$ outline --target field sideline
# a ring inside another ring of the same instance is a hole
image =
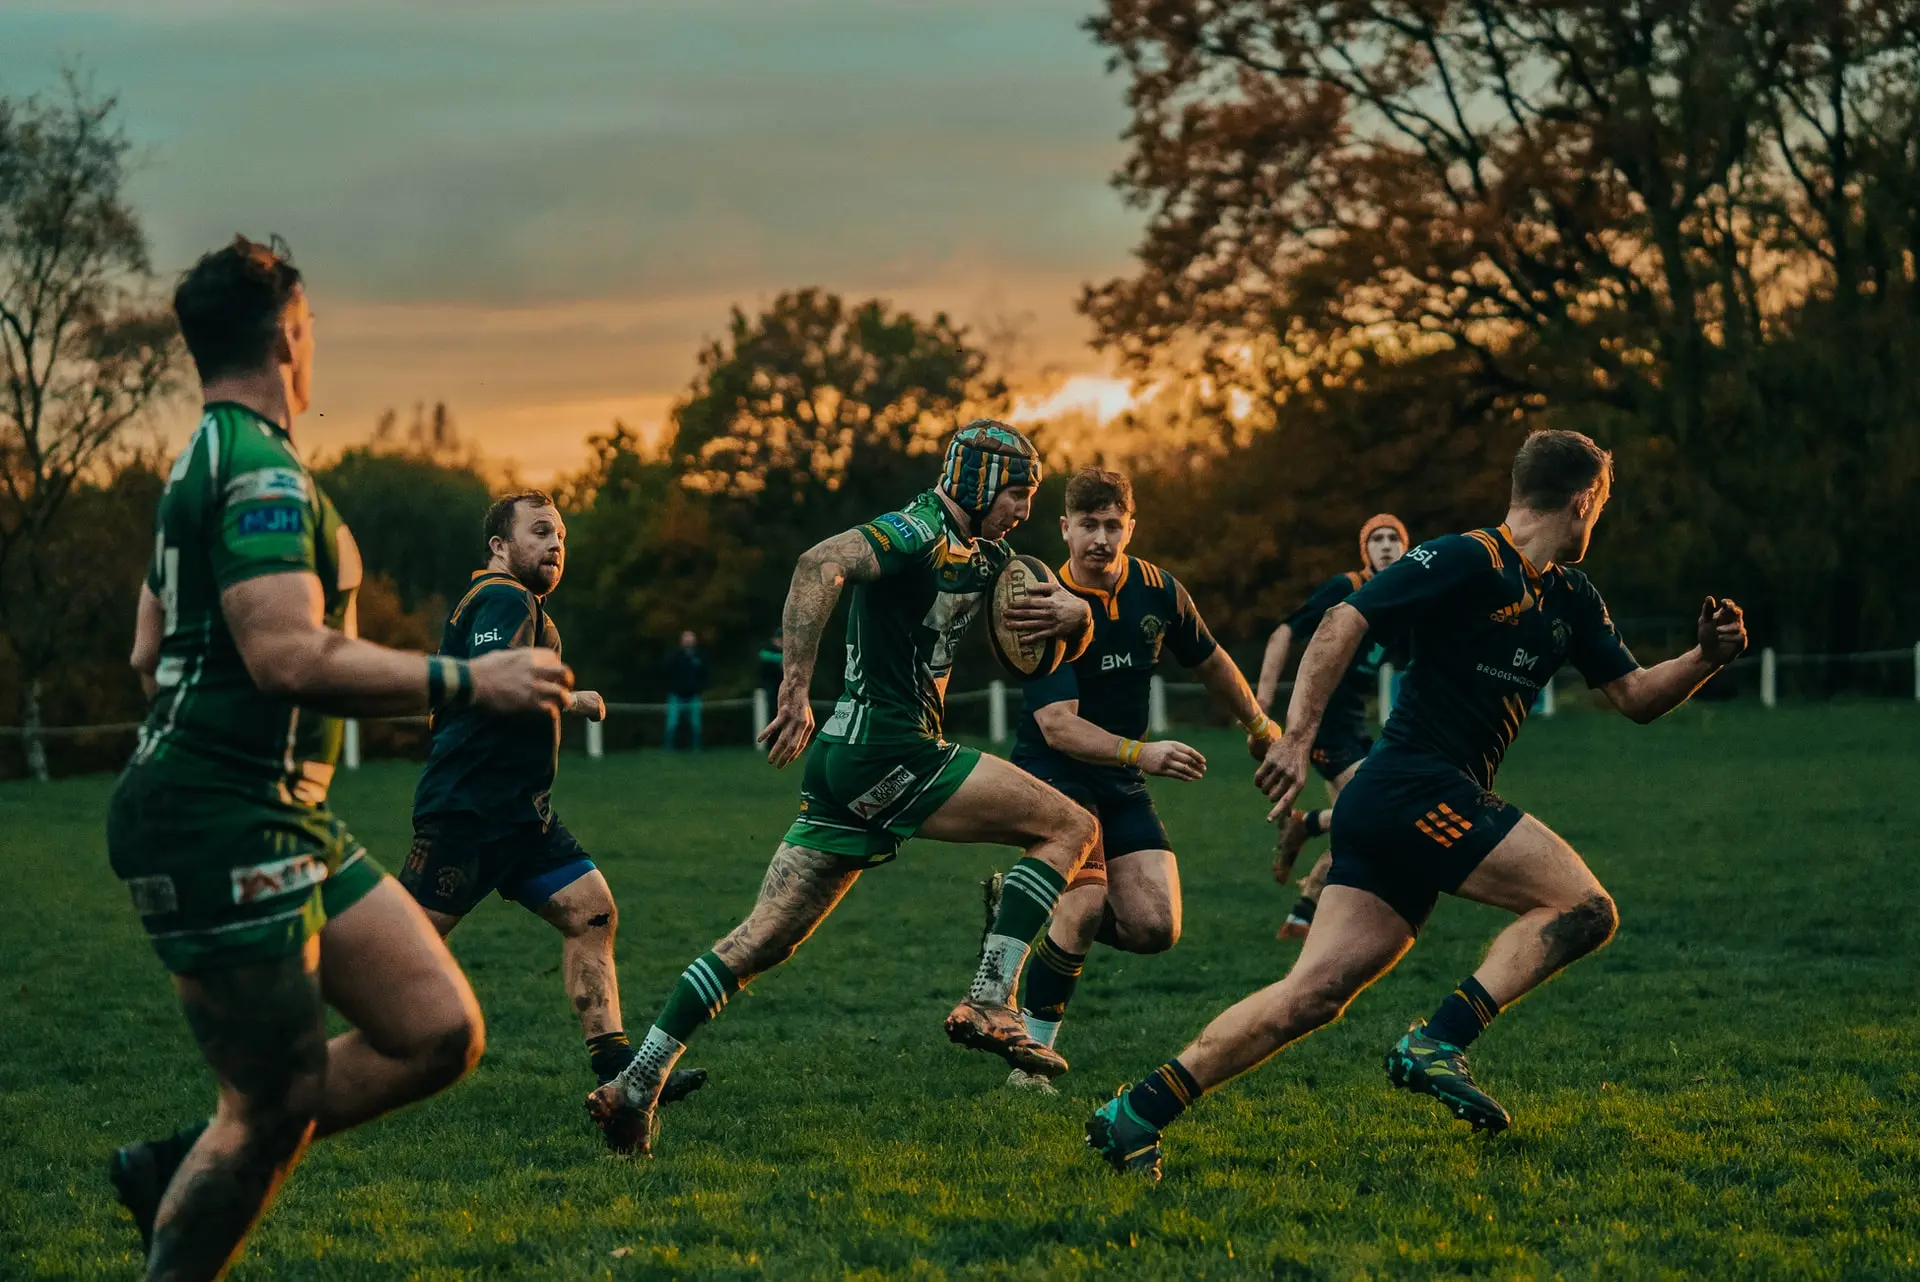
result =
[[[760,980],[694,1043],[686,1062],[713,1070],[706,1092],[668,1110],[657,1159],[638,1165],[605,1158],[579,1107],[591,1079],[557,975],[558,940],[541,921],[493,900],[453,937],[489,1019],[489,1050],[476,1074],[443,1097],[315,1148],[253,1240],[235,1278],[942,1277],[1912,1276],[1920,1267],[1920,1013],[1916,1013],[1920,708],[1892,703],[1783,708],[1690,707],[1649,729],[1579,710],[1527,728],[1501,787],[1579,846],[1619,901],[1624,923],[1612,947],[1507,1013],[1475,1049],[1476,1074],[1517,1117],[1507,1136],[1475,1139],[1431,1102],[1390,1092],[1379,1064],[1386,1046],[1472,967],[1499,914],[1446,900],[1414,953],[1341,1022],[1200,1106],[1170,1133],[1164,1184],[1119,1181],[1082,1148],[1082,1119],[1118,1083],[1175,1052],[1211,1013],[1282,972],[1296,949],[1272,939],[1287,898],[1268,878],[1270,836],[1237,739],[1197,734],[1216,771],[1206,782],[1156,788],[1186,874],[1186,939],[1170,955],[1133,959],[1096,949],[1061,1042],[1074,1067],[1055,1101],[1004,1092],[998,1062],[948,1046],[939,1023],[970,975],[980,927],[977,880],[1009,853],[918,844],[865,880],[795,963]],[[138,1243],[100,1174],[115,1144],[168,1130],[210,1107],[209,1081],[103,851],[107,777],[0,785],[0,1029],[0,1278],[133,1277]],[[691,758],[652,753],[563,761],[556,803],[620,895],[623,1004],[637,1036],[679,970],[742,914],[794,805],[796,780],[733,748]],[[384,761],[340,780],[336,807],[389,870],[403,857],[414,766]]]

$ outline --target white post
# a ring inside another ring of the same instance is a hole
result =
[[[762,687],[756,687],[752,693],[752,718],[753,738],[755,743],[759,743],[759,737],[771,720],[771,715],[766,690]]]
[[[1771,709],[1776,706],[1776,681],[1777,659],[1775,650],[1771,647],[1765,647],[1761,653],[1760,697],[1764,707]]]
[[[1380,723],[1384,724],[1392,709],[1392,688],[1394,669],[1392,664],[1383,662],[1377,671],[1379,714]]]
[[[1915,675],[1914,696],[1916,701],[1920,701],[1920,642],[1916,642],[1914,649],[1914,663]]]
[[[357,719],[347,719],[344,724],[343,741],[343,764],[346,769],[357,770],[361,764],[360,727]]]
[[[988,688],[989,704],[989,737],[993,743],[1004,743],[1009,737],[1007,702],[1007,687],[1004,681],[997,679],[991,681]]]
[[[1156,674],[1150,678],[1149,703],[1149,733],[1155,735],[1164,735],[1169,729],[1169,720],[1166,693],[1166,684],[1164,678]]]
[[[1544,718],[1550,718],[1554,716],[1556,711],[1556,701],[1555,684],[1550,677],[1541,689],[1541,700],[1540,715]]]
[[[585,723],[586,731],[586,751],[589,759],[598,759],[604,757],[604,722],[597,720],[590,720]]]

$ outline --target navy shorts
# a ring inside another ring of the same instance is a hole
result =
[[[1101,831],[1098,844],[1069,884],[1069,889],[1086,884],[1107,884],[1107,863],[1142,850],[1169,850],[1172,844],[1143,778],[1135,776],[1102,777],[1091,772],[1082,774],[1016,759],[1016,763],[1098,817]]]
[[[1317,737],[1310,754],[1312,764],[1325,781],[1334,782],[1351,767],[1366,758],[1372,749],[1374,741],[1370,737],[1344,732],[1324,734]]]
[[[1332,821],[1332,861],[1328,884],[1348,886],[1375,894],[1404,918],[1415,933],[1423,926],[1441,894],[1452,894],[1524,816],[1524,812],[1485,788],[1465,772],[1435,759],[1378,751],[1370,756],[1336,800]]]
[[[398,879],[422,906],[447,915],[464,916],[491,892],[536,911],[560,890],[595,869],[591,858],[556,816],[547,823],[501,824],[470,813],[416,814],[412,847]]]

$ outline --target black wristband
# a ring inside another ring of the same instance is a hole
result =
[[[428,656],[428,699],[430,709],[457,708],[469,705],[472,701],[473,689],[470,668],[466,661],[442,656]]]

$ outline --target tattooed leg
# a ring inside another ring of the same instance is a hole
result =
[[[346,1129],[440,1091],[458,1080],[478,1061],[484,1049],[484,1026],[478,1004],[466,979],[425,914],[399,883],[390,877],[328,924],[321,935],[321,972],[326,1000],[354,1027],[328,1044],[327,1075],[317,1134],[324,1136]]]
[[[540,915],[558,929],[562,936],[562,974],[564,987],[581,1022],[582,1035],[590,1040],[621,1029],[621,1014],[614,958],[614,942],[618,921],[616,904],[603,875],[596,869],[565,886],[539,908]]]
[[[788,960],[840,901],[860,875],[862,862],[783,843],[770,863],[753,910],[743,922],[715,945],[714,951],[742,986],[755,976]]]
[[[221,1085],[217,1115],[175,1174],[157,1212],[147,1277],[175,1282],[220,1277],[312,1136],[327,1067],[323,1004],[317,973],[318,947],[313,940],[303,954],[276,960],[175,977],[188,1024]]]

